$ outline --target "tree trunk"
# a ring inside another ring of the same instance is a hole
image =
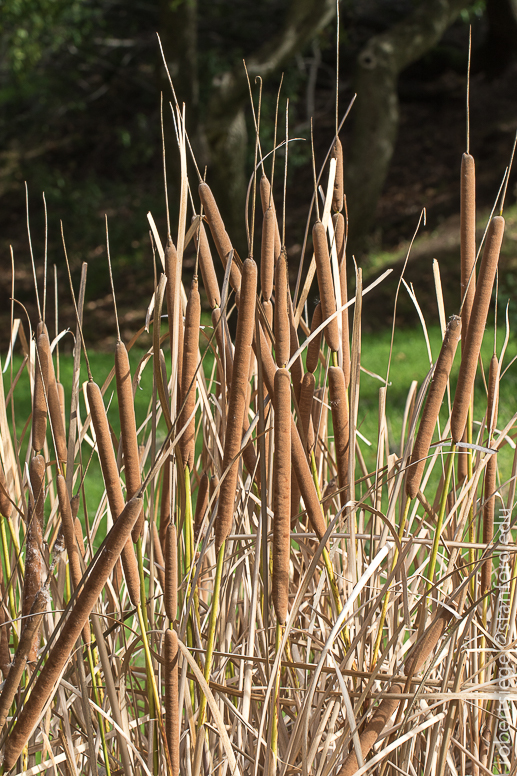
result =
[[[382,190],[392,156],[398,130],[399,110],[397,83],[400,72],[435,46],[463,8],[469,5],[471,0],[425,0],[413,13],[385,32],[370,39],[358,57],[356,84],[357,97],[353,110],[354,126],[350,145],[345,157],[345,179],[350,228],[350,248],[356,253],[364,248],[364,242],[374,220],[377,202]]]
[[[206,141],[208,171],[207,180],[213,189],[227,229],[239,254],[244,258],[247,251],[244,206],[249,173],[245,165],[247,138],[245,115],[249,102],[248,88],[243,65],[239,63],[234,69],[221,75],[215,83],[202,128]],[[278,35],[245,60],[252,85],[256,76],[260,76],[264,79],[277,73],[285,62],[306,46],[328,23],[335,14],[335,0],[291,0],[285,23]]]

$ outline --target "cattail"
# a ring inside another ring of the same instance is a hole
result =
[[[140,489],[141,485],[140,458],[139,453],[130,366],[126,345],[120,340],[116,345],[115,358],[115,370],[119,412],[126,483],[126,500],[130,500]],[[132,539],[135,543],[141,535],[144,522],[144,511],[134,527]]]
[[[343,181],[343,154],[342,145],[339,137],[336,137],[331,152],[331,158],[336,159],[336,172],[334,182],[332,203],[332,207],[335,212],[341,212],[343,205],[344,188]]]
[[[416,674],[422,667],[442,636],[453,615],[451,609],[440,608],[437,614],[425,631],[421,639],[415,644],[411,653],[404,663],[404,674],[410,678]]]
[[[318,365],[322,334],[321,332],[312,339],[307,347],[306,364],[307,371],[314,373]],[[311,324],[311,334],[322,324],[322,314],[321,301],[316,306],[313,313]]]
[[[156,525],[156,524],[153,520],[152,522],[154,561],[154,565],[160,586],[163,592],[165,589],[165,563],[160,539]]]
[[[57,457],[60,462],[66,462],[67,458],[67,451],[65,427],[63,420],[63,416],[59,397],[47,330],[45,324],[42,324],[42,331],[38,338],[38,349],[41,357],[41,353],[44,353],[43,359],[48,363],[47,382],[45,385],[46,394],[51,422]],[[46,376],[43,371],[43,378]]]
[[[199,233],[197,229],[194,236],[196,248],[199,256],[199,265],[201,272],[203,283],[210,307],[213,308],[220,307],[221,302],[219,286],[207,237],[205,227],[201,220],[199,228]]]
[[[279,367],[284,367],[289,360],[290,350],[290,336],[288,312],[288,295],[289,291],[287,261],[286,252],[282,250],[275,267],[275,303],[274,318],[275,352],[276,362]]]
[[[291,415],[291,448],[292,464],[312,529],[321,541],[327,527],[322,512],[315,486],[309,467],[306,454],[294,420]],[[267,347],[267,343],[263,332],[260,327],[260,350],[262,361],[263,378],[270,396],[274,399],[274,376],[277,369],[270,352]],[[254,348],[256,348],[256,343],[254,339]]]
[[[419,489],[427,457],[449,377],[461,331],[461,319],[457,316],[452,316],[448,324],[429,390],[416,439],[414,445],[410,463],[407,470],[406,479],[406,494],[411,499],[415,498]]]
[[[323,455],[322,444],[325,440],[327,423],[328,407],[326,399],[326,389],[323,387],[316,389],[314,395],[312,416],[315,438],[315,450],[317,466],[319,466],[319,457]],[[318,440],[322,441],[318,445]]]
[[[6,743],[3,766],[5,771],[9,771],[14,765],[38,721],[50,695],[70,656],[76,642],[97,600],[125,545],[130,539],[130,534],[142,508],[142,498],[133,498],[128,502],[107,536],[103,547],[67,619],[60,634],[54,644],[35,684],[29,699],[18,717],[17,722]]]
[[[347,489],[348,481],[349,441],[349,419],[348,404],[343,371],[339,367],[331,366],[329,370],[329,397],[332,415],[334,434],[334,441],[339,487],[341,491],[341,506],[345,504],[348,499]]]
[[[332,276],[326,231],[321,221],[317,221],[314,225],[313,230],[313,242],[316,264],[318,281],[322,310],[322,320],[325,320],[336,312],[336,304]],[[335,352],[339,350],[339,334],[337,317],[333,317],[335,318],[327,324],[324,330],[325,339],[331,350]]]
[[[165,728],[167,744],[170,756],[172,769],[172,776],[179,776],[180,771],[179,758],[180,725],[178,687],[178,643],[176,633],[168,628],[164,635],[164,668],[165,690]]]
[[[184,341],[184,325],[183,316],[180,311],[178,323],[177,336],[177,347],[178,351],[177,360],[177,384],[178,388],[177,393],[177,411],[179,414],[179,411],[183,402],[183,398],[181,389],[182,387],[183,357]]]
[[[274,259],[276,260],[280,254],[281,246],[280,234],[278,224],[278,220],[276,216],[276,211],[274,201],[271,195],[271,188],[270,183],[266,175],[262,174],[260,182],[260,193],[262,209],[264,215],[269,208],[271,208],[274,214],[274,222],[275,226],[274,235]]]
[[[177,608],[177,591],[178,587],[177,572],[177,535],[176,526],[171,522],[167,528],[165,548],[165,559],[164,557],[165,573],[164,601],[165,611],[170,622],[173,623],[176,618]]]
[[[76,493],[70,500],[72,516],[74,523],[74,527],[76,538],[77,543],[83,559],[85,555],[84,540],[81,523],[78,517],[79,506],[80,502],[80,494]]]
[[[299,403],[299,425],[301,432],[302,439],[306,444],[308,453],[314,445],[314,431],[311,414],[315,387],[315,380],[314,376],[311,372],[307,372],[303,377]]]
[[[207,473],[203,472],[199,482],[196,505],[194,523],[194,537],[196,541],[199,537],[201,528],[209,502],[209,479]]]
[[[101,392],[99,386],[90,380],[87,384],[87,393],[91,416],[95,432],[99,457],[110,508],[114,522],[116,523],[124,508],[124,500],[109,428]],[[128,590],[133,605],[138,606],[140,602],[140,581],[137,561],[131,541],[129,539],[122,553],[122,562]],[[133,499],[127,503],[133,503]]]
[[[460,203],[460,236],[461,276],[462,328],[464,332],[468,330],[476,286],[474,269],[476,254],[476,215],[475,192],[475,165],[474,158],[469,154],[465,153],[462,157],[461,168]]]
[[[63,428],[66,428],[66,411],[65,390],[63,385],[61,382],[57,382],[56,384],[58,395],[59,404],[62,418]]]
[[[494,529],[495,492],[497,485],[497,453],[493,453],[489,457],[485,471],[484,484],[483,527],[483,542],[488,545],[492,542]],[[488,390],[487,415],[488,442],[489,446],[497,421],[499,390],[499,363],[496,355],[493,354],[490,364]],[[481,569],[481,594],[483,595],[491,589],[492,559],[490,555],[484,562]]]
[[[29,473],[32,492],[29,501],[30,506],[29,513],[29,523],[26,540],[26,548],[25,571],[22,606],[22,613],[24,617],[28,616],[35,599],[42,586],[45,563],[42,552],[43,542],[44,479],[45,469],[44,459],[40,454],[31,458]],[[35,639],[29,652],[29,661],[34,661],[37,657],[37,640]]]
[[[48,351],[40,340],[44,335],[40,334],[37,339],[34,385],[32,423],[32,447],[35,453],[38,453],[44,446],[46,434],[47,422],[47,408],[46,387],[48,384]]]
[[[0,696],[0,731],[4,726],[18,688],[28,659],[33,645],[37,641],[40,627],[49,601],[48,590],[40,589],[35,597],[28,617],[25,622],[14,658],[8,673],[3,675],[5,680]],[[2,632],[7,629],[3,627]]]
[[[176,279],[178,274],[181,270],[178,266],[178,258],[176,248],[169,235],[165,248],[164,257],[165,273],[167,277],[166,292],[166,300],[168,316],[168,324],[171,350],[172,352],[172,344],[174,340],[176,325],[176,321],[174,321],[175,296],[176,284]]]
[[[473,387],[481,345],[487,318],[491,297],[504,231],[505,222],[503,216],[495,216],[491,221],[488,230],[473,303],[471,318],[462,355],[459,374],[451,417],[451,431],[453,442],[457,444],[461,439],[465,428]]]
[[[231,529],[238,473],[238,461],[234,460],[240,450],[244,417],[246,410],[246,402],[248,391],[248,377],[251,347],[255,325],[255,309],[257,274],[257,268],[253,259],[247,259],[244,263],[237,324],[234,359],[234,365],[228,410],[223,462],[223,471],[229,470],[221,484],[217,516],[215,524],[216,555]]]
[[[360,735],[359,740],[363,759],[367,756],[400,704],[400,699],[391,697],[386,697],[381,702],[364,730]],[[355,750],[353,748],[338,773],[338,776],[354,776],[359,767]],[[399,694],[404,692],[404,685],[400,683],[395,683],[389,689],[389,694]]]
[[[217,205],[210,188],[205,182],[199,184],[198,191],[217,251],[225,268],[229,259],[229,255],[233,249],[230,239],[226,231]],[[241,274],[238,267],[233,260],[230,272],[230,282],[236,293],[239,289],[241,284]]]
[[[338,260],[340,281],[341,303],[343,306],[348,300],[347,274],[346,257],[345,230],[345,219],[341,213],[337,213],[332,217],[335,237],[335,242]],[[342,327],[342,340],[343,370],[345,378],[345,384],[348,389],[350,382],[350,352],[349,323],[348,310],[346,309],[341,313]]]
[[[261,265],[260,269],[261,275],[261,288],[263,300],[269,302],[273,289],[273,285],[275,262],[278,258],[279,254],[275,254],[275,243],[276,231],[278,228],[275,211],[270,207],[265,210],[263,218],[261,245]]]
[[[181,458],[183,467],[188,466],[191,472],[194,465],[195,449],[195,416],[188,420],[194,411],[196,402],[196,384],[194,379],[198,361],[199,337],[201,306],[197,278],[195,277],[192,281],[190,294],[186,311],[183,356],[182,383],[182,401],[184,405],[180,421],[180,429],[189,423],[179,442]]]
[[[272,596],[276,615],[280,625],[285,623],[287,615],[289,592],[290,530],[291,489],[291,400],[290,377],[289,371],[281,368],[275,373],[274,386],[274,433],[275,455],[273,474],[273,565]]]

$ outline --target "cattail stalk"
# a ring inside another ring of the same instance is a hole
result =
[[[472,393],[479,355],[487,318],[495,275],[497,268],[504,231],[505,222],[503,216],[495,216],[491,221],[488,230],[474,298],[470,323],[466,337],[465,345],[462,349],[462,356],[458,381],[451,416],[451,431],[453,442],[457,443],[461,440],[464,432]]]
[[[274,318],[275,352],[276,362],[279,367],[284,367],[289,360],[290,352],[290,332],[288,312],[288,295],[289,291],[287,269],[287,259],[285,251],[282,250],[275,267],[275,301]]]
[[[100,552],[59,636],[51,650],[29,698],[19,716],[16,724],[6,743],[3,767],[7,771],[13,767],[25,744],[37,723],[55,684],[70,656],[72,650],[108,578],[128,539],[142,507],[142,498],[133,498],[127,504],[109,533]]]
[[[406,476],[406,495],[411,499],[415,498],[419,489],[426,461],[453,363],[461,330],[461,319],[457,316],[453,316],[449,321],[438,359],[435,366],[432,380],[424,407],[420,424]]]
[[[141,484],[140,458],[139,453],[131,375],[128,354],[124,343],[120,341],[116,344],[115,359],[115,371],[123,452],[124,456],[124,465],[126,480],[126,500],[130,500],[140,489]],[[143,511],[133,530],[132,538],[135,543],[141,535],[144,522],[144,515]]]
[[[255,309],[257,270],[255,262],[250,259],[245,259],[237,324],[233,373],[228,411],[223,462],[223,471],[228,473],[221,483],[215,529],[215,549],[218,554],[224,541],[230,532],[233,520],[233,513],[238,473],[238,462],[236,458],[240,450],[245,407],[248,390],[248,376],[250,356],[255,320]]]
[[[314,225],[313,230],[313,242],[322,311],[322,320],[324,321],[336,312],[336,303],[334,290],[326,231],[321,221],[317,221]],[[336,353],[339,349],[339,334],[337,317],[334,317],[326,326],[324,330],[324,335],[330,349]]]
[[[291,467],[291,391],[289,370],[279,369],[275,375],[274,412],[275,410],[274,424],[275,456],[273,472],[273,564],[272,597],[278,622],[282,625],[286,623],[289,591],[290,535]]]
[[[166,736],[172,767],[172,776],[179,776],[180,770],[179,753],[180,731],[180,724],[178,682],[178,646],[176,633],[170,629],[166,629],[164,636],[164,667],[165,689],[165,726]]]
[[[217,205],[210,187],[205,182],[201,182],[198,187],[198,191],[216,248],[225,269],[229,259],[229,255],[233,250],[231,242],[226,230]],[[230,272],[230,283],[236,292],[240,289],[241,281],[241,274],[238,267],[233,260]]]
[[[124,500],[107,418],[100,388],[96,383],[90,380],[87,384],[87,395],[98,448],[99,458],[113,521],[116,522],[124,509]],[[130,539],[128,539],[126,546],[122,552],[122,563],[129,595],[134,606],[140,603],[140,584],[137,559]]]

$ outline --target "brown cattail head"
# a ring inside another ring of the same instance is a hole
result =
[[[341,212],[343,205],[344,188],[343,183],[343,154],[342,145],[338,136],[334,142],[331,153],[331,158],[336,159],[336,171],[334,183],[332,203],[332,207],[335,212]]]
[[[322,320],[324,321],[336,312],[336,303],[331,269],[330,258],[325,228],[320,220],[314,224],[313,231],[313,242],[316,264],[322,311]],[[335,352],[339,350],[339,334],[337,316],[325,326],[324,335],[331,350]]]
[[[199,265],[201,272],[203,283],[210,307],[212,308],[219,307],[221,302],[219,286],[208,241],[205,228],[202,220],[199,229],[199,234],[197,229],[194,236],[196,248],[199,252]]]
[[[219,210],[209,186],[205,182],[201,182],[198,187],[198,191],[216,248],[224,267],[226,268],[230,253],[233,249],[230,239],[225,229]],[[230,271],[230,283],[236,292],[239,290],[241,282],[240,272],[234,260]]]
[[[347,274],[346,257],[345,232],[345,221],[342,213],[336,213],[333,217],[333,222],[337,255],[338,257],[340,282],[341,300],[343,306],[348,300]],[[341,313],[342,327],[342,342],[343,370],[345,378],[345,384],[348,389],[350,382],[350,367],[351,369],[349,323],[348,308]]]
[[[100,463],[110,508],[115,524],[124,509],[124,500],[110,432],[101,392],[99,386],[90,380],[87,384],[87,394],[91,416],[95,433]],[[137,606],[140,602],[140,581],[137,561],[131,541],[129,539],[122,553],[122,562],[129,594],[133,605]],[[142,504],[142,499],[137,500]],[[134,499],[127,503],[133,503]]]
[[[400,704],[399,698],[387,696],[381,702],[359,738],[363,760],[369,753]],[[338,776],[354,776],[359,767],[355,750],[354,748],[346,759],[338,773]],[[404,685],[401,683],[394,683],[388,691],[390,695],[400,694],[404,692]]]
[[[318,364],[322,336],[320,332],[311,341],[307,347],[306,366],[308,371],[314,373]],[[313,313],[311,324],[311,334],[322,324],[322,314],[321,301],[316,306]]]
[[[116,344],[115,359],[115,370],[120,422],[126,482],[126,500],[130,499],[140,490],[141,484],[140,458],[138,444],[131,375],[128,353],[125,344],[120,341]],[[133,541],[136,542],[142,533],[144,521],[144,515],[143,511],[133,530]]]
[[[450,608],[447,609],[441,608],[438,612],[425,631],[421,638],[414,646],[404,665],[404,674],[408,677],[413,677],[422,667],[442,636],[453,614]]]
[[[248,378],[251,349],[255,326],[255,313],[257,278],[257,268],[253,259],[245,259],[243,270],[236,333],[233,375],[228,410],[223,462],[223,471],[229,470],[221,484],[215,528],[215,548],[217,553],[231,530],[238,473],[238,461],[234,460],[240,450],[243,424],[248,393]]]
[[[176,527],[171,521],[166,531],[165,554],[164,558],[165,566],[165,579],[164,602],[165,610],[171,624],[176,620],[177,606],[177,591],[178,587],[177,572],[177,534]]]
[[[285,251],[282,249],[275,268],[275,301],[274,318],[275,352],[276,362],[279,367],[283,367],[289,362],[290,348],[290,334],[288,312],[288,297],[289,289],[288,280],[287,257]]]
[[[47,382],[45,386],[46,395],[52,427],[52,432],[56,450],[56,455],[59,461],[64,463],[67,459],[67,453],[66,436],[61,404],[59,397],[48,335],[45,324],[43,324],[41,333],[38,337],[38,349],[41,360],[43,352],[43,360],[46,360],[47,365]],[[45,377],[44,371],[42,376]]]
[[[38,520],[42,532],[44,528],[44,512],[45,490],[45,462],[42,455],[36,455],[31,458],[29,470],[32,495],[31,504],[33,514]]]
[[[462,355],[458,380],[451,417],[451,431],[453,442],[457,444],[461,439],[465,428],[470,401],[472,393],[479,355],[487,318],[495,275],[497,268],[504,231],[505,222],[503,216],[495,216],[491,221],[488,230],[473,303],[471,318]]]
[[[494,353],[490,362],[488,387],[487,408],[487,418],[486,422],[489,439],[493,436],[497,422],[499,398],[499,390],[500,368],[497,356]]]
[[[273,471],[273,509],[274,513],[273,530],[273,565],[272,596],[276,615],[280,624],[284,624],[287,616],[289,593],[290,529],[291,491],[291,400],[290,375],[288,369],[277,369],[274,380],[274,427],[275,455]]]
[[[15,726],[5,745],[3,766],[5,771],[10,770],[14,765],[40,717],[42,711],[58,679],[68,660],[76,642],[121,552],[129,539],[131,531],[142,509],[142,499],[133,498],[127,504],[106,538],[104,547],[90,573],[60,634],[49,653],[48,658],[34,686],[30,698],[19,715]]]
[[[475,293],[476,281],[474,269],[476,254],[476,217],[475,194],[475,165],[474,158],[469,154],[464,153],[462,158],[461,167],[460,206],[460,242],[461,264],[461,295],[462,309],[461,314],[463,331],[467,332],[470,321],[471,311]]]
[[[406,494],[411,499],[415,498],[419,489],[427,457],[452,366],[461,331],[461,319],[457,316],[452,316],[448,324],[427,397],[424,407],[420,424],[406,476]]]
[[[221,308],[217,308],[212,311],[212,324],[215,331],[216,340],[220,355],[221,362],[224,354],[226,374],[227,386],[228,390],[230,389],[233,370],[233,353],[232,346],[228,332],[225,326],[224,314]]]
[[[277,226],[276,219],[276,214],[272,208],[267,208],[264,213],[263,220],[261,246],[261,268],[260,266],[262,296],[264,301],[269,301],[272,295],[275,263],[279,256],[275,254],[275,239]]]
[[[179,444],[183,468],[187,465],[191,471],[194,465],[195,449],[195,416],[188,420],[194,411],[196,402],[196,383],[194,379],[198,361],[199,337],[201,306],[197,278],[193,278],[186,311],[183,353],[182,386],[182,399],[184,405],[180,420],[180,428],[187,427],[180,440]]]
[[[274,201],[271,195],[271,188],[270,183],[266,175],[262,174],[259,186],[263,215],[269,207],[272,209],[275,216],[274,222],[275,224],[274,247],[274,259],[276,260],[280,254],[281,246],[280,234],[278,224],[278,220],[276,216],[276,211]]]
[[[348,481],[349,445],[349,417],[348,404],[343,371],[339,367],[331,366],[329,370],[329,399],[332,415],[334,434],[334,440],[339,487],[341,491],[340,498],[342,507],[348,499],[347,487]]]
[[[163,551],[165,551],[165,540],[167,528],[171,519],[171,496],[170,477],[172,465],[170,457],[166,459],[162,467],[162,481],[160,507],[160,522],[159,531],[160,541]]]
[[[295,397],[299,403],[301,387],[304,371],[302,356],[300,354],[295,358],[290,367],[292,384]],[[292,304],[292,300],[290,294],[288,294],[288,307],[289,321],[290,343],[290,358],[293,358],[299,347],[299,342],[297,330],[295,324],[294,312]]]
[[[34,387],[32,425],[32,448],[37,454],[43,447],[45,442],[47,423],[47,406],[46,387],[48,384],[48,372],[49,368],[48,359],[49,350],[44,346],[43,337],[48,343],[48,338],[43,332],[37,338],[36,355]]]
[[[169,751],[172,769],[172,776],[179,776],[180,770],[179,748],[180,740],[180,722],[178,688],[178,643],[176,634],[173,630],[167,629],[164,635],[164,668],[165,690],[165,729],[167,744]]]

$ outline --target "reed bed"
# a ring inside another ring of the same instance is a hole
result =
[[[129,344],[118,338],[111,372],[102,387],[93,381],[81,332],[86,271],[78,295],[73,380],[64,386],[65,423],[56,380],[58,354],[42,320],[34,333],[13,320],[13,346],[24,358],[16,375],[11,354],[0,385],[0,665],[4,683],[0,691],[2,773],[166,775],[349,776],[356,774],[450,776],[515,772],[517,765],[515,675],[517,545],[514,524],[517,406],[499,402],[499,390],[512,366],[507,344],[496,341],[492,360],[483,364],[480,348],[493,304],[493,288],[504,229],[502,206],[489,221],[484,247],[476,244],[475,171],[472,155],[457,156],[461,199],[461,277],[456,310],[444,310],[443,346],[432,353],[430,371],[404,387],[407,399],[400,442],[389,438],[391,378],[364,372],[361,325],[371,285],[347,274],[347,230],[341,142],[333,137],[320,178],[322,203],[308,221],[310,268],[319,305],[310,311],[293,295],[288,252],[280,237],[281,192],[273,189],[258,159],[259,180],[251,179],[248,216],[263,224],[257,268],[252,227],[248,247],[233,245],[208,182],[187,181],[188,145],[181,111],[174,106],[181,171],[178,233],[161,235],[153,226],[153,247],[162,268],[146,323]],[[362,385],[366,379],[379,381],[378,430],[368,441],[361,433]],[[25,381],[32,395],[32,413],[21,437],[17,434],[10,386]],[[148,326],[153,342],[131,369],[129,357]],[[149,387],[145,419],[135,414],[135,392],[140,381]],[[101,471],[103,491],[92,513],[85,499]],[[201,279],[186,277],[184,256],[195,257]],[[501,465],[498,454],[505,448],[514,459],[511,472]],[[210,311],[212,327],[201,327],[201,306]],[[88,381],[80,383],[81,362],[88,364]],[[262,216],[253,208],[260,195]]]

